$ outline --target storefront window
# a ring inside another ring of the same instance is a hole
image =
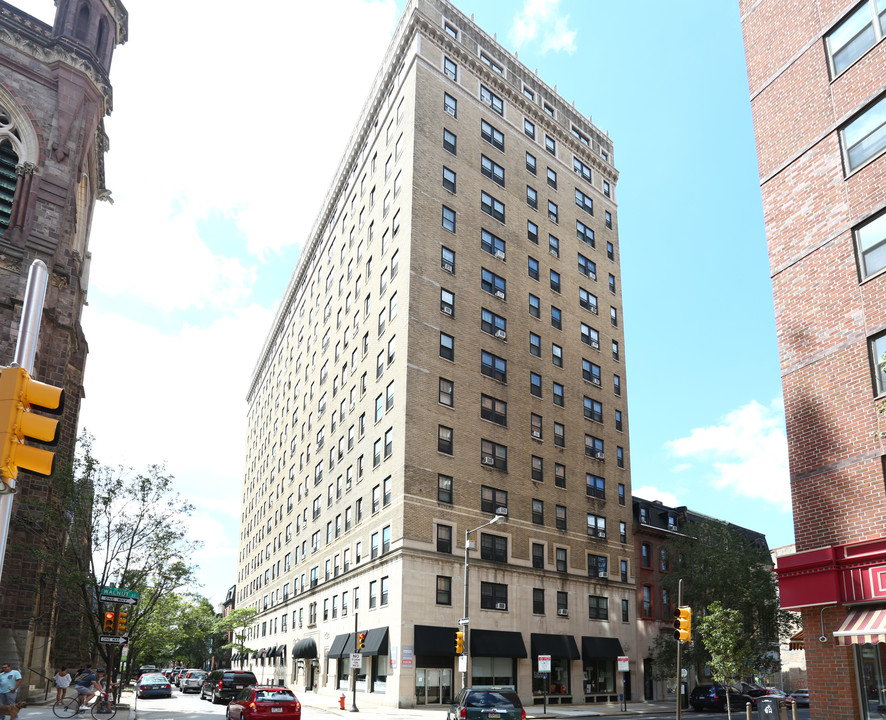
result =
[[[533,661],[533,695],[540,695],[545,693],[546,689],[550,695],[571,695],[570,678],[570,661],[566,659],[551,659],[551,673],[540,673],[538,669],[538,661],[537,656]]]
[[[589,660],[585,662],[584,669],[585,694],[613,694],[616,692],[615,685],[615,660]]]
[[[472,685],[513,685],[516,689],[516,677],[513,657],[471,657],[471,673]]]
[[[349,657],[338,660],[338,689],[343,690],[350,690],[350,680],[349,676],[350,666],[350,659]]]
[[[860,644],[855,646],[857,665],[859,673],[859,682],[864,700],[862,708],[862,719],[867,720],[882,717],[881,708],[886,707],[886,682],[884,684],[882,654],[886,649],[882,644]]]
[[[385,655],[379,655],[376,657],[375,670],[376,673],[373,685],[373,692],[385,693],[387,676],[389,665],[389,657],[386,653]]]

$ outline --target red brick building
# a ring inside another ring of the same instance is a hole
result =
[[[883,644],[886,634],[886,497],[884,490],[884,417],[878,412],[886,393],[886,372],[882,363],[886,349],[886,81],[886,5],[880,0],[740,0],[779,341],[786,415],[797,554],[779,558],[777,570],[783,607],[800,610],[803,619],[811,705],[814,718],[880,717],[879,708],[886,705]]]

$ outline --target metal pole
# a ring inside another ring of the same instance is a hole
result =
[[[469,618],[468,606],[469,598],[469,536],[471,531],[467,530],[465,533],[465,540],[464,549],[465,553],[464,568],[463,609],[463,618]],[[467,688],[467,675],[468,667],[467,660],[468,636],[469,626],[464,624],[463,629],[464,633],[462,655],[464,658],[464,662],[462,674],[462,689]]]
[[[38,334],[41,321],[46,289],[48,282],[48,271],[45,263],[39,260],[34,260],[29,270],[13,364],[25,369],[28,373],[32,373],[36,351]],[[13,500],[17,481],[7,477],[0,485],[0,580],[5,559],[7,539],[11,524]]]
[[[352,705],[349,712],[359,712],[359,711],[356,705],[356,694],[357,668],[350,668],[350,675],[352,678]],[[354,649],[357,650],[358,634],[358,614],[355,610],[354,615],[355,628],[354,633]],[[350,664],[350,656],[348,661]]]
[[[681,720],[682,700],[682,642],[677,639],[677,692],[676,715],[676,720]],[[678,607],[682,607],[683,603],[682,597],[683,587],[683,579],[678,580]]]

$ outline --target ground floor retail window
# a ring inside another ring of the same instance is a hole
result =
[[[585,686],[585,694],[616,694],[615,671],[615,660],[603,659],[586,661],[583,670],[583,675]]]
[[[516,671],[514,659],[509,657],[493,657],[480,656],[471,658],[471,685],[510,685],[516,687]]]
[[[386,689],[386,684],[389,665],[389,656],[387,654],[375,656],[373,666],[373,692],[380,693],[384,693]]]
[[[862,715],[863,720],[870,720],[882,718],[886,712],[886,684],[883,673],[883,655],[886,649],[883,644],[856,644],[855,648],[859,687],[863,698]]]
[[[570,676],[570,659],[551,659],[551,673],[541,673],[538,669],[538,661],[536,657],[533,661],[533,695],[539,695],[548,694],[554,696],[571,695]]]

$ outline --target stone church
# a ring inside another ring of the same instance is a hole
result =
[[[89,239],[95,202],[111,197],[105,185],[104,157],[109,145],[102,119],[112,111],[112,92],[109,76],[114,49],[127,40],[128,13],[119,0],[55,0],[56,14],[52,27],[0,0],[0,365],[7,366],[13,360],[29,266],[37,259],[44,261],[50,272],[33,376],[40,381],[64,388],[66,398],[55,468],[63,467],[73,456],[88,345],[81,326],[81,313],[86,301],[90,263]],[[55,500],[54,480],[22,472],[18,478],[10,513],[8,541],[0,584],[0,659],[21,670],[25,684],[40,688],[45,681],[35,673],[52,676],[54,664],[74,665],[89,660],[83,634],[69,631],[79,623],[60,606],[54,560],[38,560],[26,550],[41,529],[17,512],[29,498],[51,503]]]

